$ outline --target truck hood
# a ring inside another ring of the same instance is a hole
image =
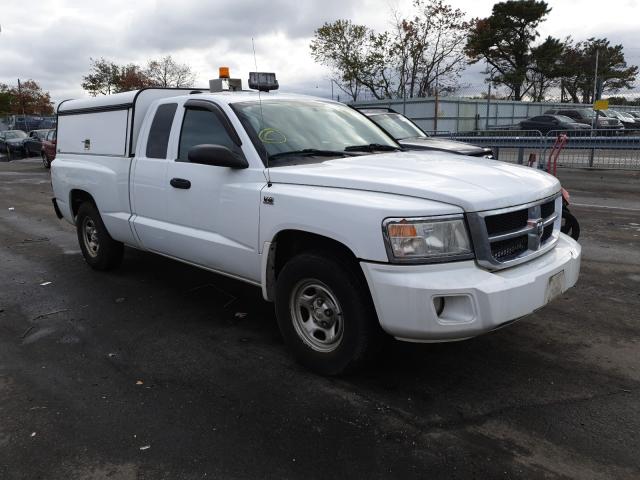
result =
[[[442,138],[424,137],[413,137],[399,140],[399,143],[404,147],[411,149],[418,149],[443,151],[465,155],[478,156],[482,156],[492,154],[492,150],[490,148],[486,148],[462,142]]]
[[[411,196],[456,205],[468,212],[496,209],[527,203],[551,196],[560,190],[559,181],[554,177],[536,169],[480,158],[472,158],[448,153],[432,151],[384,153],[335,159],[310,164],[274,167],[269,170],[272,183],[279,183],[353,189]]]

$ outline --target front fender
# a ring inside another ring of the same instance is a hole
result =
[[[299,230],[324,236],[336,240],[349,248],[358,259],[379,262],[388,262],[382,231],[382,221],[388,217],[419,217],[463,213],[459,207],[414,197],[375,192],[303,185],[281,184],[274,184],[262,190],[262,201],[260,211],[260,246],[272,241],[279,232],[286,230]]]

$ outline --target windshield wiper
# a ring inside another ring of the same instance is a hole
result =
[[[319,149],[304,149],[300,150],[296,150],[281,152],[275,154],[269,155],[269,159],[273,160],[284,157],[293,156],[316,156],[333,157],[337,157],[352,156],[346,151],[323,150]]]
[[[357,145],[347,146],[345,149],[346,152],[355,151],[366,151],[370,152],[379,151],[397,151],[401,150],[401,148],[390,145],[381,144],[377,143],[370,143],[372,144]]]

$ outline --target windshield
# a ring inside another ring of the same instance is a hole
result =
[[[635,121],[634,117],[631,115],[625,112],[617,112],[618,116],[618,118],[623,118],[627,120]]]
[[[4,133],[4,138],[9,139],[26,138],[27,136],[25,132],[19,131],[8,131]]]
[[[323,156],[318,156],[315,161],[327,160],[327,152],[335,152],[335,156],[341,156],[349,146],[376,145],[382,148],[398,148],[397,144],[371,122],[361,114],[345,105],[317,100],[263,100],[261,104],[257,101],[241,102],[232,104],[232,108],[243,122],[245,128],[253,130],[254,141],[260,142],[270,158],[276,156],[283,160],[287,152],[316,151],[322,152]],[[270,166],[275,166],[270,161]]]
[[[394,113],[387,113],[385,114],[376,114],[368,117],[391,135],[397,140],[420,137],[423,138],[428,136],[409,120],[400,114]]]

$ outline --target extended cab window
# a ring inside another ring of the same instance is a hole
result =
[[[177,107],[177,103],[164,104],[159,106],[154,117],[150,130],[146,150],[146,157],[164,159],[166,158],[169,136],[174,117]]]
[[[180,139],[179,148],[178,161],[188,162],[188,151],[194,146],[202,144],[214,144],[224,146],[237,153],[238,148],[228,134],[225,128],[221,123],[216,114],[208,110],[196,108],[188,108],[185,112]]]

